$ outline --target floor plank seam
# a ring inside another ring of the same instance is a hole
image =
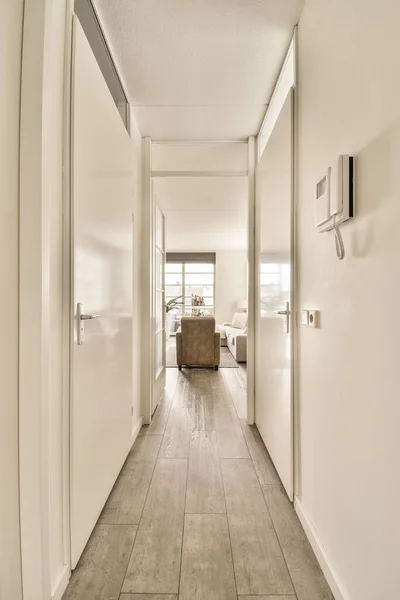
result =
[[[122,582],[120,592],[120,597],[122,592],[122,591],[126,578],[130,563],[133,552],[137,539],[137,537],[142,519],[143,513],[151,486],[154,476],[155,470],[162,441],[162,439],[158,451],[156,460],[154,461],[151,478],[150,479],[146,494],[143,504],[135,536],[134,542],[132,546],[124,576]]]
[[[260,483],[261,490],[267,509],[269,515],[271,520],[272,526],[282,554],[286,567],[292,586],[295,593],[295,597],[297,598],[297,591],[287,560],[281,541],[276,528],[275,523],[266,498],[261,484]]]
[[[190,448],[189,450],[189,455],[187,460],[186,481],[185,491],[184,506],[183,518],[182,537],[181,549],[180,562],[178,585],[177,598],[179,598],[181,585],[182,572],[182,568],[183,550],[185,530],[186,512],[187,489],[188,487],[189,466],[190,454]]]
[[[232,561],[234,581],[235,583],[236,595],[238,599],[238,591],[236,574],[235,567],[232,544],[231,533],[230,525],[228,515],[228,511],[226,499],[226,492],[224,479],[222,469],[222,459],[220,458],[219,460],[222,479],[222,483],[224,492],[224,497],[226,516],[228,531],[230,548]]]
[[[120,591],[120,597],[122,592],[122,591],[126,578],[130,563],[133,552],[137,539],[137,537],[144,509],[147,499],[148,495],[154,475],[156,463],[157,463],[157,459],[154,463],[153,468],[152,474],[146,494],[146,495],[141,512],[140,518],[139,519],[139,523],[137,526],[137,528],[134,541],[131,550],[125,571],[124,576],[122,580]]]
[[[130,523],[112,523],[101,521],[102,522],[97,522],[96,525],[106,525],[110,527],[126,527],[133,526],[138,527],[140,522],[134,523],[128,522]]]
[[[261,487],[265,484],[262,482],[257,469],[256,464],[254,460],[252,451],[249,443],[248,443],[246,435],[244,433],[244,427],[248,426],[247,423],[243,424],[242,423],[240,419],[239,418],[239,423],[241,428],[250,457],[253,463],[258,481]],[[282,485],[281,481],[271,484],[272,485]],[[268,453],[268,457],[269,455],[268,451],[264,444],[265,451]],[[254,427],[256,427],[258,432],[258,428],[254,422]],[[271,461],[272,463],[272,458]]]

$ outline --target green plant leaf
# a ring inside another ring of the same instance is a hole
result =
[[[166,314],[175,308],[180,305],[183,305],[183,302],[178,302],[179,299],[182,298],[182,295],[169,300],[165,305],[165,306]]]

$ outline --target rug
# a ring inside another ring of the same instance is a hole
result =
[[[221,347],[220,368],[240,368],[235,360],[227,347]],[[176,355],[176,349],[175,345],[168,345],[166,352],[166,367],[173,368],[177,368]]]

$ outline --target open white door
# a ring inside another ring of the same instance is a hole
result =
[[[72,71],[72,119],[71,123],[72,207],[72,320],[73,330],[71,342],[71,461],[70,466],[71,488],[71,560],[74,568],[97,520],[131,446],[132,362],[132,147],[130,139],[79,22],[75,18]]]
[[[165,314],[165,218],[158,204],[154,194],[153,199],[153,309],[153,338],[154,342],[153,361],[153,381],[151,415],[156,409],[165,386],[166,378],[166,357]]]
[[[289,497],[293,501],[293,441],[292,356],[294,324],[291,313],[293,290],[292,282],[293,230],[293,91],[291,88],[283,106],[256,170],[256,223],[257,291],[255,365],[255,421]]]

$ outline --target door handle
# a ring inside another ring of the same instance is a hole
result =
[[[77,305],[77,344],[82,346],[84,334],[84,321],[98,318],[102,315],[95,314],[97,315],[90,315],[84,313],[84,306],[82,302],[78,302]]]
[[[290,329],[290,306],[289,302],[286,302],[286,310],[284,310],[276,311],[276,314],[286,316],[285,322],[286,324],[286,333],[289,333]]]

